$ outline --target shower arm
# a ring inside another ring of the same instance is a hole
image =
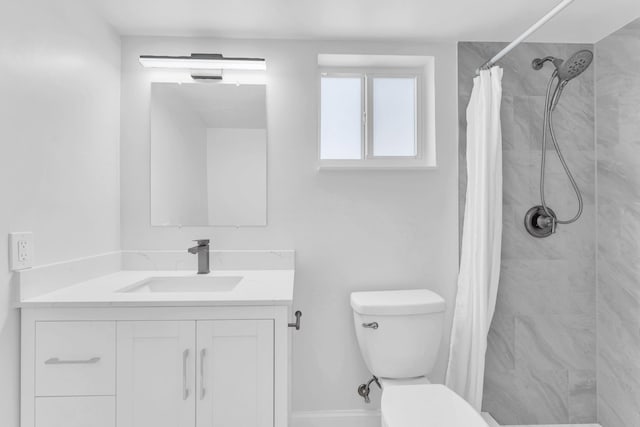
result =
[[[545,62],[553,62],[556,58],[552,56],[547,56],[543,58],[537,58],[532,61],[532,68],[535,70],[541,70]]]

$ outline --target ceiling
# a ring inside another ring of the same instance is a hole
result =
[[[332,40],[449,41],[509,41],[554,7],[561,0],[313,0],[90,0],[113,27],[122,35],[213,36],[241,38],[279,38]],[[530,41],[559,42],[596,42],[640,15],[640,0],[577,0],[531,37]]]

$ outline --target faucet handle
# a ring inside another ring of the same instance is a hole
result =
[[[197,242],[197,245],[200,246],[206,246],[210,244],[210,239],[197,239],[192,241]]]

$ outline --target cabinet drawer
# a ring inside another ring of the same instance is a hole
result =
[[[111,396],[95,396],[91,397],[40,397],[35,399],[35,425],[38,427],[115,427],[115,397]]]
[[[115,322],[99,321],[81,322],[36,322],[35,369],[35,396],[72,396],[115,395],[115,352],[116,330]]]

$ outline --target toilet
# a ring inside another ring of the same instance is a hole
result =
[[[453,391],[442,385],[430,383],[427,376],[433,369],[440,345],[444,322],[445,301],[440,295],[428,290],[401,290],[394,291],[355,292],[351,294],[351,304],[358,343],[365,363],[370,372],[379,379],[382,389],[381,411],[382,417],[382,427],[484,427],[488,426],[479,413]]]

